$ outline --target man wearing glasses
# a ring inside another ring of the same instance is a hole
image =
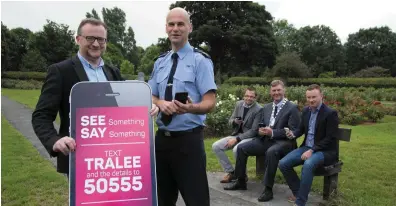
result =
[[[99,82],[104,81],[123,81],[119,69],[105,64],[101,57],[104,53],[106,49],[107,39],[107,27],[105,23],[97,19],[89,18],[83,20],[78,27],[76,41],[79,46],[79,50],[76,56],[58,63],[49,66],[47,75],[35,110],[32,115],[32,123],[34,131],[51,156],[57,158],[57,171],[68,175],[69,169],[69,159],[68,154],[76,149],[76,144],[74,139],[69,136],[69,114],[70,110],[69,101],[69,97],[71,89],[76,83],[83,81]],[[58,133],[53,124],[58,112],[60,116],[60,128]],[[154,104],[151,110],[151,115],[156,115],[158,109]]]
[[[212,145],[212,149],[220,163],[224,171],[227,173],[220,182],[223,183],[228,183],[236,179],[234,168],[231,163],[225,151],[232,149],[233,150],[233,154],[236,160],[237,154],[237,149],[240,144],[250,141],[254,136],[255,138],[257,132],[253,128],[253,123],[256,116],[259,112],[262,107],[256,102],[257,93],[254,87],[248,87],[245,91],[244,99],[237,102],[234,109],[233,113],[229,119],[229,123],[234,129],[231,135],[223,138],[217,141]]]

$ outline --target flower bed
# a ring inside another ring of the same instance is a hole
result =
[[[337,110],[341,123],[352,125],[360,124],[364,122],[377,122],[383,118],[385,114],[394,115],[394,105],[390,106],[386,106],[381,103],[381,101],[396,101],[396,88],[384,88],[378,89],[361,87],[357,88],[353,87],[322,87],[324,94],[324,103]],[[231,131],[228,120],[232,113],[235,106],[236,101],[242,99],[243,97],[246,86],[236,85],[221,85],[217,93],[217,100],[216,109],[208,115],[206,123],[208,126],[205,130],[214,135],[229,135]],[[293,102],[298,104],[300,110],[305,106],[306,102],[305,96],[306,88],[305,86],[286,87],[286,97]],[[257,100],[261,105],[271,102],[271,98],[269,94],[269,86],[265,86],[255,85],[256,90],[258,95]]]

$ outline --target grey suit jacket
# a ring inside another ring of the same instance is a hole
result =
[[[242,125],[242,132],[244,132],[238,135],[238,136],[241,140],[254,137],[256,134],[256,132],[252,130],[253,123],[256,116],[262,108],[256,101],[249,110],[245,116],[245,119],[243,124]],[[235,117],[243,117],[244,108],[243,106],[244,100],[241,100],[236,103],[235,108],[229,120],[229,124],[233,127],[233,131],[231,135],[237,135],[239,130],[239,125],[234,122]]]
[[[297,106],[289,101],[287,101],[281,110],[280,110],[275,118],[275,122],[273,128],[272,127],[273,132],[273,136],[269,138],[275,140],[288,140],[286,133],[284,129],[286,127],[293,131],[298,128],[301,120],[299,111]],[[263,106],[259,113],[256,117],[254,121],[253,126],[256,132],[256,136],[258,136],[259,123],[264,123],[268,127],[270,123],[270,119],[272,112],[272,102]]]

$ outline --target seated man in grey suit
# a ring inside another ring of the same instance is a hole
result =
[[[247,160],[249,156],[265,155],[265,162],[266,168],[263,181],[264,189],[257,201],[270,201],[273,197],[272,188],[274,184],[274,180],[278,165],[279,160],[291,151],[297,146],[296,141],[288,139],[286,135],[285,128],[288,128],[294,131],[300,125],[300,116],[299,111],[296,105],[289,101],[284,97],[285,91],[284,83],[278,79],[271,82],[270,92],[273,102],[264,105],[260,112],[256,117],[253,124],[253,128],[256,132],[257,136],[250,141],[239,145],[237,151],[237,155],[235,173],[237,177],[237,181],[233,184],[224,188],[226,190],[246,190],[247,188],[245,180],[246,176],[246,168]]]
[[[234,169],[229,159],[225,153],[226,149],[227,150],[233,149],[234,157],[236,156],[237,147],[240,143],[250,141],[252,137],[256,136],[256,132],[252,130],[252,126],[256,115],[260,111],[261,107],[256,101],[257,94],[254,87],[248,87],[245,91],[244,100],[241,100],[236,103],[235,108],[229,120],[229,124],[233,126],[234,130],[232,134],[217,141],[211,146],[218,159],[222,167],[227,174],[220,182],[223,183],[227,183],[232,181],[236,179],[234,173]]]

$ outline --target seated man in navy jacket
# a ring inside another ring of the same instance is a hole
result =
[[[279,167],[285,178],[293,194],[294,195],[288,199],[295,201],[294,205],[299,206],[303,206],[307,203],[308,196],[312,183],[315,169],[321,166],[334,163],[337,159],[337,141],[336,136],[339,123],[337,112],[322,103],[323,95],[320,86],[313,84],[308,87],[306,93],[306,98],[309,106],[304,108],[302,113],[300,127],[294,131],[290,131],[286,132],[288,138],[297,138],[305,134],[304,140],[301,146],[288,154],[280,160]],[[301,182],[293,168],[294,166],[303,165],[301,177]]]

